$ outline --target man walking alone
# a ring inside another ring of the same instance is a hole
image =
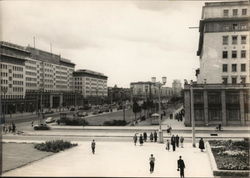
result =
[[[150,165],[150,173],[153,173],[154,169],[155,162],[155,158],[152,153],[150,159],[149,157]]]
[[[96,144],[94,139],[91,144],[92,152],[94,155],[95,153],[95,148]]]
[[[183,178],[184,178],[184,174],[185,164],[183,160],[182,161],[181,156],[179,156],[179,160],[177,162],[178,169],[176,170],[180,171],[180,177]]]

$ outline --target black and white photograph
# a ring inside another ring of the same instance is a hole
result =
[[[0,158],[0,177],[174,177],[178,178],[191,177],[239,177],[246,178],[250,177],[250,16],[250,0],[244,0],[33,0],[0,0],[0,127],[1,131]]]

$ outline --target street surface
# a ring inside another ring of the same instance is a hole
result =
[[[91,177],[92,176],[101,177],[105,176],[119,177],[123,177],[127,176],[132,177],[179,177],[179,172],[177,172],[177,160],[181,154],[186,165],[185,174],[186,177],[213,177],[207,152],[202,152],[197,148],[193,148],[190,143],[185,143],[183,148],[177,148],[176,152],[169,151],[165,150],[165,144],[151,143],[146,142],[143,146],[134,146],[133,142],[102,142],[97,141],[96,148],[96,155],[91,154],[90,142],[78,142],[78,146],[63,152],[58,153],[54,155],[33,163],[6,173],[2,176],[68,176],[72,177],[77,176]],[[154,154],[156,160],[154,173],[150,175],[149,168],[149,158],[150,154]]]

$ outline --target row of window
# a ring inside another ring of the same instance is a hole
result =
[[[247,30],[248,26],[246,23],[235,23],[231,24],[225,24],[223,27],[223,31],[229,31],[234,30],[232,31],[238,30],[243,31]]]
[[[1,82],[0,83],[3,84],[8,84],[8,80],[1,79]]]
[[[236,59],[238,55],[237,54],[237,50],[232,50],[231,53],[231,58],[235,59],[235,57]],[[223,59],[227,59],[228,57],[228,51],[222,51],[222,57]],[[241,50],[240,53],[240,57],[242,58],[246,58],[246,50]]]
[[[231,67],[231,71],[233,72],[237,72],[237,64],[232,64]],[[240,67],[240,71],[242,72],[246,72],[246,64],[241,64]],[[222,69],[223,72],[228,72],[228,64],[223,64]]]
[[[21,87],[13,87],[13,92],[23,92],[23,88]]]
[[[232,12],[232,16],[238,16],[239,14],[239,9],[233,9]],[[224,9],[223,11],[223,15],[224,17],[228,17],[229,15],[229,9]],[[247,9],[245,8],[243,9],[241,9],[241,15],[245,16],[246,14],[247,16]]]
[[[37,84],[35,83],[26,83],[26,87],[37,87]]]
[[[0,64],[0,69],[7,69],[7,65],[5,64]]]
[[[0,75],[2,77],[7,77],[8,75],[9,74],[5,72],[1,72]]]
[[[36,73],[34,72],[26,71],[26,75],[29,75],[36,76]]]
[[[23,74],[15,74],[14,72],[13,77],[14,78],[23,78]]]
[[[21,67],[13,66],[13,71],[23,71],[23,67]]]
[[[238,44],[238,36],[236,35],[232,35],[234,36],[230,36],[232,37],[231,40],[232,42],[230,43],[234,45]],[[222,40],[223,45],[228,45],[229,43],[229,36],[224,36],[223,35]],[[246,44],[247,42],[247,36],[246,35],[242,35],[240,36],[241,42],[241,44]]]
[[[10,99],[14,99],[23,98],[23,95],[7,95],[4,97],[3,95],[2,98]]]
[[[38,80],[35,78],[26,77],[26,81],[32,81],[36,82]]]
[[[36,67],[26,65],[26,67],[25,65],[26,69],[32,70],[36,70]]]
[[[13,85],[23,85],[23,81],[13,81]]]
[[[231,83],[233,84],[237,84],[238,83],[237,78],[237,76],[232,76],[231,79]],[[224,76],[222,78],[222,83],[224,84],[228,84],[228,78],[230,77]],[[246,76],[240,76],[240,83],[246,83]]]

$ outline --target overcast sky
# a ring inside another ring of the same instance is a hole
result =
[[[198,27],[204,2],[196,1],[181,1],[177,2],[163,1],[134,1],[130,0],[110,1],[103,1],[99,0],[91,1],[61,1],[57,0],[51,1],[25,1],[1,1],[2,23],[2,34],[3,40],[26,46],[29,44],[33,47],[33,35],[36,39],[36,47],[43,50],[50,51],[50,43],[52,43],[52,49],[53,53],[60,54],[64,57],[69,59],[76,64],[76,69],[89,69],[103,73],[108,76],[108,86],[113,86],[116,84],[120,87],[129,87],[130,82],[143,81],[149,81],[153,75],[160,81],[162,76],[167,76],[167,86],[171,86],[173,79],[180,79],[183,84],[183,79],[195,79],[195,70],[199,65],[199,59],[196,55],[199,36],[198,29],[190,29],[187,27]]]

